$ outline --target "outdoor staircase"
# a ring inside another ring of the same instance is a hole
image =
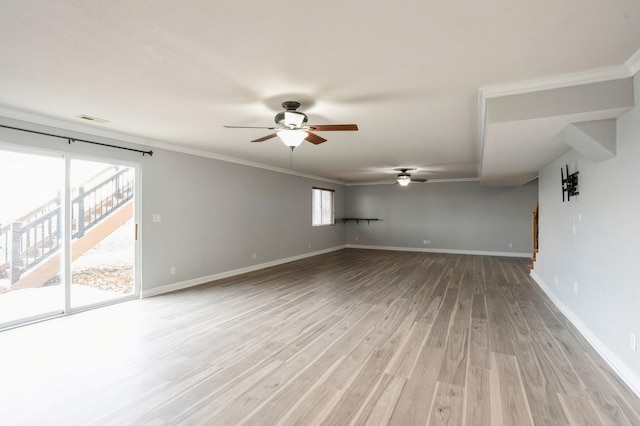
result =
[[[42,205],[8,225],[0,227],[0,279],[9,279],[11,290],[41,286],[56,275],[60,269],[63,214],[61,207],[61,196]],[[93,247],[104,238],[133,217],[134,169],[109,167],[85,182],[72,196],[71,209],[72,249],[72,261]]]

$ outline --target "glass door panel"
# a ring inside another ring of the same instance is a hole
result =
[[[63,158],[0,150],[0,328],[46,316],[64,313],[64,289],[62,275],[63,217],[62,200],[64,192],[65,163]]]
[[[71,274],[70,293],[71,309],[101,303],[135,294],[134,276],[135,248],[134,195],[135,169],[131,167],[83,160],[71,160]]]

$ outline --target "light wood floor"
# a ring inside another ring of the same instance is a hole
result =
[[[0,333],[0,424],[76,424],[151,425],[172,424],[249,425],[368,424],[387,425],[640,425],[640,403],[530,280],[525,259],[348,249],[240,276],[185,291],[127,303]]]

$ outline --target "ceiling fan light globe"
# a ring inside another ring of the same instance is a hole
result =
[[[307,136],[307,132],[300,130],[281,130],[277,132],[278,136],[283,142],[287,147],[293,148],[298,147]]]
[[[400,186],[404,187],[408,186],[411,181],[409,176],[398,176],[398,177],[397,181]]]

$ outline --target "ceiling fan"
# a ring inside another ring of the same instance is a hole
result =
[[[307,115],[297,110],[300,106],[300,103],[296,101],[286,101],[281,104],[285,111],[276,114],[274,120],[277,126],[265,127],[239,126],[231,126],[225,125],[224,128],[247,128],[276,130],[276,132],[260,138],[250,141],[253,142],[262,142],[277,136],[282,140],[285,145],[293,149],[301,144],[304,139],[316,145],[320,144],[327,141],[311,131],[358,131],[357,124],[310,125],[307,124],[308,119]]]
[[[414,168],[399,168],[394,170],[402,172],[397,175],[397,182],[400,186],[404,187],[408,186],[412,182],[417,182],[422,183],[427,181],[427,179],[421,179],[411,178],[411,174],[408,173],[408,171],[417,170]]]

